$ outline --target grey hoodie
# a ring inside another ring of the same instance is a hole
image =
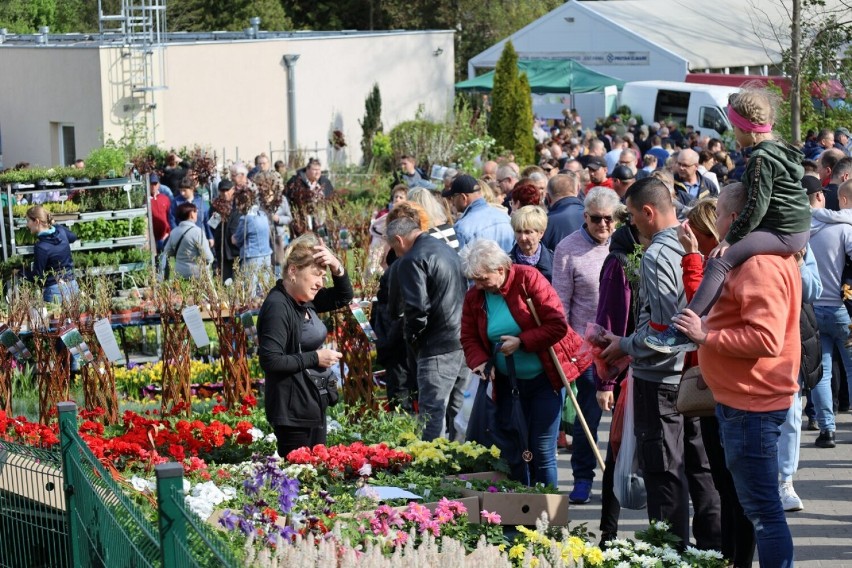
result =
[[[650,335],[655,335],[666,329],[671,323],[673,316],[686,306],[681,259],[685,252],[677,238],[676,227],[671,227],[654,234],[650,245],[642,257],[639,290],[639,308],[635,333],[621,340],[620,347],[633,358],[631,366],[635,378],[657,383],[676,384],[680,382],[684,360],[684,353],[672,354],[663,354],[646,346],[645,338]]]
[[[841,296],[842,276],[845,264],[848,256],[852,257],[852,209],[847,209],[836,211],[825,209],[812,209],[812,215],[810,245],[814,255],[823,286],[823,290],[819,298],[814,302],[814,306],[827,306],[840,308],[843,304]]]

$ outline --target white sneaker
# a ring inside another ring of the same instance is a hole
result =
[[[781,482],[779,486],[779,493],[783,509],[787,512],[803,511],[803,503],[796,493],[791,480],[786,482]]]

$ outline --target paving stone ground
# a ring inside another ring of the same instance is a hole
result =
[[[852,414],[845,412],[837,415],[837,447],[833,449],[820,449],[813,445],[818,433],[803,430],[799,468],[794,480],[794,486],[804,505],[804,511],[786,514],[793,535],[797,568],[852,568]],[[572,505],[570,513],[571,524],[586,522],[589,528],[599,536],[600,496],[600,471],[594,482],[592,501],[586,505]],[[622,510],[619,536],[632,537],[635,531],[647,528],[647,511]],[[559,488],[567,493],[573,486],[569,454],[559,453]],[[605,416],[600,429],[600,449],[604,452],[609,428],[609,417]]]

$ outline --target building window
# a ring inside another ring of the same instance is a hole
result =
[[[59,124],[59,155],[63,166],[73,165],[76,159],[75,128],[73,125],[65,124]]]

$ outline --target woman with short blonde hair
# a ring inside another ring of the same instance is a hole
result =
[[[546,211],[541,206],[527,205],[514,212],[511,217],[511,222],[515,237],[515,244],[509,254],[514,263],[535,267],[546,277],[548,281],[552,281],[553,252],[548,249],[541,242],[547,227],[548,219]]]

